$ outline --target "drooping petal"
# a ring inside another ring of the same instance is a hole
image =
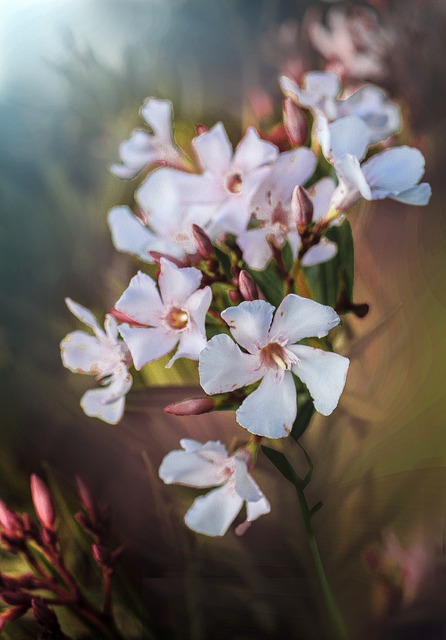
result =
[[[320,338],[327,335],[330,330],[340,322],[340,318],[333,308],[294,294],[289,294],[283,300],[276,312],[270,331],[270,340],[274,341],[277,337],[282,336],[288,340],[288,345],[308,337],[316,337]]]
[[[260,379],[264,373],[261,367],[259,357],[243,353],[228,335],[220,334],[212,338],[201,352],[199,358],[199,365],[200,383],[204,390],[210,395],[227,392],[246,386]]]
[[[68,308],[75,317],[76,317],[82,322],[91,328],[98,337],[104,336],[104,333],[99,324],[96,318],[91,311],[86,308],[78,303],[67,297],[65,298],[65,302]]]
[[[335,167],[341,182],[345,183],[345,187],[350,191],[360,193],[366,200],[373,200],[372,191],[363,172],[358,159],[352,155],[345,155],[336,162]],[[343,187],[341,183],[339,187]],[[336,200],[334,196],[333,201]]]
[[[132,132],[129,138],[121,143],[119,149],[119,153],[122,164],[112,164],[111,171],[118,177],[126,179],[132,179],[147,166],[157,162],[162,159],[162,155],[153,137],[146,131],[141,129],[137,129]]]
[[[197,498],[185,515],[185,522],[188,527],[196,532],[211,536],[223,536],[238,514],[243,504],[243,500],[237,493],[229,482],[221,487],[215,489],[204,495]]]
[[[337,406],[341,394],[344,388],[349,364],[349,359],[338,354],[306,346],[298,345],[288,348],[299,358],[299,362],[292,366],[293,373],[305,383],[314,401],[314,405],[317,411],[324,415],[330,415]]]
[[[140,114],[151,128],[156,137],[165,142],[172,142],[173,138],[172,135],[173,107],[170,101],[151,97],[146,99],[140,110]]]
[[[63,365],[75,373],[81,373],[93,375],[102,375],[107,364],[107,359],[109,355],[109,348],[98,340],[97,338],[82,331],[75,331],[68,334],[62,341],[60,345]]]
[[[131,280],[128,287],[116,303],[114,308],[124,313],[130,318],[141,324],[148,325],[157,326],[163,313],[164,309],[162,302],[155,283],[149,275],[139,272]]]
[[[246,133],[235,150],[233,162],[232,165],[247,173],[260,166],[273,162],[278,154],[278,148],[272,143],[262,140],[254,127],[249,127]]]
[[[108,216],[108,222],[114,247],[119,251],[135,255],[146,262],[154,262],[148,251],[155,249],[151,245],[156,239],[154,235],[131,211],[127,206],[117,206],[110,210]]]
[[[422,206],[427,205],[429,201],[432,194],[431,186],[427,183],[422,183],[405,191],[401,192],[395,195],[388,196],[397,201],[408,204]]]
[[[269,501],[263,496],[260,500],[253,502],[247,502],[247,521],[252,522],[259,518],[260,516],[271,512],[271,507]]]
[[[113,401],[109,402],[107,401],[108,397],[107,388],[100,388],[98,389],[88,390],[83,396],[80,403],[85,414],[90,417],[95,417],[100,419],[109,424],[117,424],[121,419],[123,415],[125,407],[125,396],[120,397]]]
[[[406,146],[402,146],[386,150],[372,157],[362,165],[362,171],[373,193],[374,189],[386,191],[390,194],[396,194],[409,189],[416,185],[424,173],[425,162],[422,153],[417,149]]]
[[[197,452],[189,451],[172,451],[164,458],[159,469],[159,477],[167,484],[173,483],[200,488],[201,487],[210,487],[222,484],[225,479],[221,472],[221,467],[199,455],[199,448]]]
[[[245,399],[235,414],[238,423],[252,433],[269,438],[281,438],[289,435],[296,417],[296,390],[291,372],[285,371],[282,378],[270,370],[265,376],[258,388]]]
[[[245,349],[251,353],[256,354],[264,346],[268,343],[268,332],[271,324],[274,307],[269,303],[263,300],[255,300],[242,302],[237,307],[229,307],[221,313],[221,316],[228,325],[235,340]]]
[[[306,267],[323,263],[332,259],[337,253],[338,249],[337,244],[331,241],[326,238],[322,238],[317,245],[315,245],[309,249],[302,259],[302,265]]]
[[[237,453],[233,458],[235,466],[235,488],[239,496],[241,497],[246,501],[256,501],[261,499],[263,495],[259,489],[259,488],[249,473],[247,466],[245,461],[237,457]]]
[[[164,305],[174,304],[180,306],[197,290],[200,285],[202,277],[200,270],[193,267],[180,268],[163,258],[160,260],[161,269],[158,281],[160,291]]]
[[[207,171],[217,176],[221,176],[225,174],[229,168],[233,153],[232,147],[223,124],[220,122],[213,126],[210,130],[194,138],[193,143],[195,149],[201,165]]]
[[[139,371],[146,363],[159,359],[171,351],[179,341],[179,336],[175,333],[160,327],[155,328],[133,327],[127,324],[122,324],[119,328],[119,332],[130,350],[135,368]]]
[[[260,270],[264,269],[272,257],[272,250],[270,245],[267,240],[267,237],[271,232],[267,226],[262,228],[250,229],[238,235],[237,242],[243,253],[243,258],[248,265],[253,269]]]

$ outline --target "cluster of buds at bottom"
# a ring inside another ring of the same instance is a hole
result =
[[[56,638],[62,640],[69,637],[62,631],[56,612],[58,607],[66,607],[90,628],[95,627],[109,637],[118,639],[122,638],[114,620],[111,597],[111,580],[113,568],[121,549],[111,550],[108,545],[110,522],[108,511],[99,507],[90,490],[82,479],[77,478],[77,491],[83,510],[76,515],[76,520],[87,533],[93,537],[92,558],[101,567],[103,576],[103,604],[99,606],[88,599],[77,579],[64,558],[63,547],[58,531],[58,516],[52,493],[46,483],[39,476],[32,474],[30,483],[32,500],[39,523],[34,522],[29,515],[12,511],[4,502],[0,500],[0,541],[6,551],[22,559],[24,570],[22,574],[12,576],[0,573],[0,599],[6,606],[0,614],[0,633],[9,624],[29,613],[33,615],[39,631],[38,638]]]

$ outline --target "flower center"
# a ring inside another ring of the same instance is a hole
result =
[[[242,190],[243,186],[243,181],[241,173],[235,173],[229,175],[226,180],[226,187],[228,191],[235,194],[239,194]]]
[[[292,365],[298,363],[298,358],[293,353],[277,342],[272,342],[264,347],[261,351],[260,356],[262,365],[279,373],[290,369]]]
[[[186,328],[189,320],[189,316],[188,312],[180,308],[175,307],[170,310],[165,319],[170,328],[177,330],[181,330]]]

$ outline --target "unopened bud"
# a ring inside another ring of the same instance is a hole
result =
[[[209,131],[209,127],[201,123],[198,123],[196,126],[196,131],[198,136],[199,136],[208,131]]]
[[[207,413],[213,410],[215,406],[215,399],[205,396],[200,397],[192,398],[181,402],[170,404],[164,408],[164,413],[180,416],[200,415],[201,414]]]
[[[111,553],[109,549],[99,544],[93,543],[91,547],[93,556],[96,562],[100,565],[110,567],[113,565],[113,558]]]
[[[291,144],[293,146],[301,146],[305,144],[308,136],[308,122],[304,110],[295,104],[287,95],[283,101],[283,111],[284,125]]]
[[[233,304],[237,305],[238,304],[242,301],[241,300],[239,292],[236,290],[229,290],[228,293],[229,298]]]
[[[41,533],[41,537],[44,544],[48,547],[55,547],[57,542],[57,537],[56,532],[52,529],[48,529],[50,528],[43,527]]]
[[[212,243],[209,237],[206,233],[199,225],[193,224],[192,227],[192,231],[195,243],[197,250],[201,257],[205,258],[209,258],[214,252],[214,248]]]
[[[161,258],[163,258],[181,268],[188,266],[183,262],[174,257],[167,254],[155,251],[150,251],[149,254],[157,265],[161,265]]]
[[[8,536],[12,536],[20,532],[22,528],[22,524],[19,517],[15,513],[10,510],[4,502],[0,500],[0,524],[4,531]]]
[[[302,232],[312,222],[313,218],[314,205],[307,192],[302,186],[298,185],[293,191],[291,203],[291,209],[293,217],[299,232]]]
[[[42,525],[48,529],[52,530],[55,524],[56,514],[52,496],[46,484],[40,477],[35,474],[31,474],[31,490],[32,498],[36,513]]]
[[[251,301],[259,299],[259,291],[257,285],[253,279],[247,271],[241,269],[238,279],[238,285],[240,293],[245,301]]]
[[[79,497],[83,507],[84,507],[88,514],[94,516],[96,512],[96,505],[94,499],[90,490],[86,484],[80,476],[76,475],[75,479],[77,491]]]

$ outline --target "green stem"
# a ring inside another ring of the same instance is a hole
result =
[[[334,632],[336,633],[335,640],[347,640],[348,636],[346,628],[341,614],[330,588],[325,572],[317,543],[311,521],[312,513],[308,506],[304,491],[304,487],[295,485],[301,510],[308,542],[321,586],[325,602],[330,614],[332,620]]]

